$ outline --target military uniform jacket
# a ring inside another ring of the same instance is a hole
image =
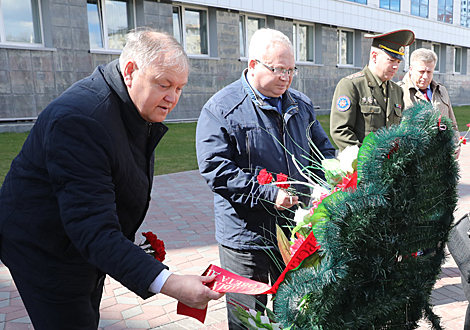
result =
[[[341,151],[348,146],[356,145],[361,146],[364,139],[370,132],[374,132],[384,126],[388,127],[399,123],[404,106],[402,89],[393,81],[389,81],[387,89],[387,96],[386,98],[381,87],[367,65],[363,70],[359,72],[341,79],[336,88],[333,98],[331,110],[330,125],[330,132],[332,138]]]

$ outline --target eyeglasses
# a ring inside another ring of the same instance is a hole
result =
[[[258,63],[262,64],[263,66],[272,72],[272,73],[281,77],[285,75],[286,73],[291,77],[295,76],[298,74],[298,70],[296,67],[293,69],[274,68],[256,59],[255,61]]]

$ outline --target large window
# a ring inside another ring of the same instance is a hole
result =
[[[338,30],[338,64],[343,65],[354,65],[354,32],[347,30]]]
[[[440,21],[452,24],[453,22],[453,0],[438,0],[438,21]]]
[[[470,27],[470,14],[469,9],[470,6],[469,1],[465,0],[461,0],[461,17],[460,21],[461,26]]]
[[[248,58],[248,51],[251,38],[255,31],[259,29],[264,28],[266,24],[265,22],[265,18],[249,16],[242,13],[239,17],[239,35],[240,41],[239,39],[240,49],[240,57],[244,58]]]
[[[128,32],[135,27],[134,3],[133,0],[87,0],[87,7],[90,42],[90,48],[94,50],[100,49],[107,50],[121,50],[125,44],[125,37]]]
[[[347,0],[350,1],[355,2],[363,4],[367,4],[367,0]]]
[[[462,49],[459,47],[455,47],[454,50],[454,73],[461,73],[462,65]]]
[[[395,11],[400,12],[400,0],[380,0],[380,8],[382,8]]]
[[[295,52],[295,60],[302,62],[314,62],[314,35],[315,33],[313,25],[306,25],[298,23],[293,23],[293,44]]]
[[[428,18],[429,4],[429,0],[411,0],[411,14],[417,16]]]
[[[207,10],[204,9],[190,8],[182,6],[173,7],[173,31],[175,38],[177,38],[183,46],[188,54],[195,55],[209,55],[208,28],[208,17]]]
[[[432,50],[437,54],[438,59],[435,67],[435,71],[438,72],[440,71],[440,54],[441,48],[440,44],[434,44],[433,42],[432,46]]]
[[[21,43],[33,45],[42,45],[42,30],[40,8],[40,0],[1,0],[0,31],[0,42],[5,43]]]

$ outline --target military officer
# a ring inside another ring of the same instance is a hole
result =
[[[373,39],[370,53],[369,64],[361,71],[341,79],[336,87],[332,102],[330,122],[330,134],[340,151],[349,146],[357,145],[361,146],[364,139],[370,132],[374,132],[384,126],[388,127],[393,124],[398,124],[401,117],[401,113],[404,108],[403,91],[395,82],[390,81],[397,72],[399,64],[404,58],[405,47],[413,43],[415,37],[413,32],[409,30],[400,30],[377,35],[366,34],[365,37]]]

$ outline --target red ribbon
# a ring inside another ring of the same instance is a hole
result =
[[[320,248],[313,234],[311,232],[291,259],[286,267],[272,287],[267,284],[242,277],[217,266],[211,265],[206,269],[202,275],[206,276],[216,275],[214,281],[205,284],[211,289],[217,292],[232,292],[252,295],[267,294],[272,294],[276,293],[279,286],[284,279],[288,271],[295,269],[300,266],[303,260],[313,254]],[[203,323],[205,319],[207,311],[207,307],[203,310],[190,307],[178,301],[177,308],[177,314],[193,317]]]

